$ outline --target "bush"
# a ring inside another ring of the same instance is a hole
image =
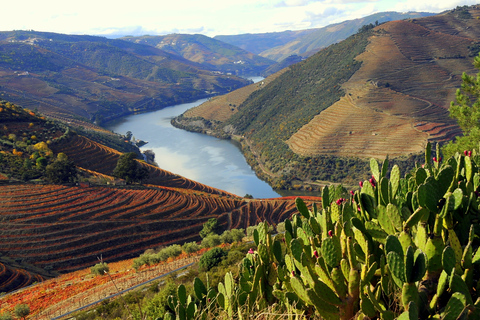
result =
[[[109,272],[109,268],[107,264],[108,263],[103,262],[101,263],[97,263],[95,266],[91,267],[91,273],[95,275],[104,275]]]
[[[187,242],[189,243],[185,243],[182,247],[183,251],[184,251],[188,254],[197,252],[202,247],[195,242]]]
[[[205,238],[213,234],[217,234],[221,232],[221,228],[216,218],[212,218],[207,221],[207,222],[203,224],[203,228],[200,232],[199,235],[203,238]]]
[[[201,245],[206,248],[209,248],[214,247],[221,244],[222,242],[222,240],[220,236],[216,234],[211,234],[213,235],[208,236],[202,240]]]
[[[161,261],[164,261],[171,257],[175,257],[181,254],[182,252],[183,251],[181,246],[177,244],[173,244],[175,245],[171,245],[161,250],[160,251],[157,255],[159,259],[159,260],[157,263]]]
[[[0,320],[13,320],[13,319],[12,315],[8,312],[4,312],[6,313],[2,313],[0,316]]]
[[[200,268],[206,271],[207,271],[214,267],[218,265],[227,254],[223,249],[219,248],[213,248],[201,256],[199,263]]]
[[[15,306],[14,311],[16,317],[25,319],[30,312],[30,309],[28,305],[26,304],[19,304]]]
[[[223,243],[231,243],[239,241],[242,241],[243,237],[245,237],[245,234],[243,229],[231,229],[233,230],[228,230],[224,231],[222,235],[221,234],[221,239]]]

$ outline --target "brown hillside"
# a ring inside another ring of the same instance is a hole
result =
[[[101,255],[106,262],[137,257],[147,249],[170,244],[199,240],[198,234],[205,222],[211,218],[217,218],[223,228],[245,228],[260,221],[267,221],[271,224],[282,221],[296,211],[294,200],[248,200],[238,199],[228,196],[197,194],[188,190],[178,191],[167,188],[143,188],[139,190],[102,187],[93,187],[85,188],[71,186],[19,184],[15,185],[0,185],[0,214],[2,218],[0,229],[0,252],[8,257],[43,268],[64,272],[92,266]]]
[[[388,155],[397,156],[421,152],[428,141],[446,141],[461,133],[454,120],[448,117],[448,107],[454,99],[456,90],[460,85],[462,72],[475,73],[472,64],[473,58],[468,47],[480,38],[480,24],[478,19],[461,19],[452,13],[420,19],[389,22],[377,27],[364,53],[356,58],[364,64],[343,86],[347,95],[318,115],[290,138],[287,143],[295,153],[312,156],[324,154],[330,154],[338,156],[350,156],[383,158]],[[476,8],[470,8],[471,17],[480,16],[480,11]]]
[[[206,102],[198,106],[188,110],[182,115],[186,118],[191,118],[200,117],[209,120],[214,120],[223,122],[227,120],[238,111],[238,106],[242,103],[254,92],[261,89],[277,78],[289,69],[284,69],[272,75],[257,83],[254,83],[236,90],[227,94],[211,98]]]

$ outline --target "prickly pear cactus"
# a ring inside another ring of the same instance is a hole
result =
[[[322,203],[320,207],[307,205],[300,199],[295,200],[299,213],[285,221],[285,234],[271,237],[266,223],[260,224],[254,235],[257,251],[248,253],[241,264],[239,277],[229,274],[218,288],[218,293],[209,290],[196,278],[194,285],[196,300],[187,298],[184,289],[179,288],[177,296],[169,299],[175,314],[187,317],[195,310],[195,316],[201,315],[203,310],[212,310],[212,304],[208,304],[207,299],[233,316],[242,316],[239,310],[249,313],[274,305],[282,312],[310,317],[316,314],[325,319],[431,319],[480,319],[480,252],[479,248],[480,228],[476,226],[480,216],[480,175],[477,164],[480,159],[480,154],[476,151],[459,154],[442,162],[439,146],[432,161],[431,147],[428,143],[425,155],[425,163],[403,177],[398,166],[393,166],[390,172],[388,158],[380,165],[374,158],[370,162],[373,177],[361,183],[359,190],[352,190],[350,197],[343,187],[325,187],[322,192]],[[198,301],[196,306],[190,306],[191,301]]]

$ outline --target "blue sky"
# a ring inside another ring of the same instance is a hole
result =
[[[480,2],[479,0],[311,0],[154,0],[123,1],[119,0],[90,0],[76,1],[54,0],[23,0],[21,1],[12,1],[2,4],[2,19],[0,19],[0,30],[31,30],[75,34],[109,35],[114,34],[124,35],[128,34],[132,35],[182,33],[200,33],[208,36],[249,33],[275,32],[287,30],[297,30],[320,27],[384,11],[424,11],[437,13],[463,5],[471,5]]]

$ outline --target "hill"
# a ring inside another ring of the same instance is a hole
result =
[[[479,6],[458,8],[436,16],[391,22],[369,27],[343,41],[322,50],[315,55],[293,66],[263,89],[254,92],[238,107],[238,111],[219,127],[242,140],[245,154],[258,173],[276,187],[292,188],[294,184],[321,184],[322,180],[343,181],[352,185],[366,177],[362,170],[367,166],[363,159],[371,157],[384,159],[387,155],[399,162],[421,152],[428,141],[442,143],[461,133],[454,120],[448,118],[448,108],[461,82],[461,72],[471,73],[475,71],[472,66],[473,58],[478,52],[480,32],[476,17],[480,16]]]
[[[150,46],[99,37],[68,35],[29,31],[0,32],[0,93],[2,98],[14,103],[55,116],[71,118],[81,118],[88,121],[95,120],[99,123],[134,112],[158,109],[166,106],[201,98],[218,93],[224,93],[248,84],[247,80],[228,75],[217,74],[181,57]]]
[[[186,34],[172,34],[164,36],[155,36],[125,37],[121,39],[140,44],[146,44],[162,50],[166,52],[180,56],[188,60],[199,64],[205,69],[220,72],[246,76],[259,74],[275,62],[272,60],[259,56],[230,44],[203,35],[197,34],[192,35]]]
[[[171,244],[199,240],[199,232],[209,218],[216,218],[223,229],[244,228],[265,220],[275,224],[290,216],[295,210],[295,199],[281,199],[259,200],[246,199],[196,182],[166,171],[141,161],[136,162],[149,171],[144,185],[129,186],[111,176],[122,153],[89,138],[67,126],[39,116],[34,112],[3,101],[0,105],[1,126],[0,131],[0,216],[2,222],[0,228],[0,270],[1,290],[7,292],[56,274],[76,270],[94,265],[99,255],[106,261],[116,261],[139,256],[147,249]],[[48,167],[66,157],[78,171],[79,184],[74,184],[70,179],[62,184],[49,183]]]
[[[405,13],[393,12],[381,12],[358,19],[350,20],[320,28],[311,29],[296,31],[288,31],[272,33],[254,34],[247,34],[226,36],[220,35],[214,38],[234,45],[259,55],[279,62],[292,55],[297,55],[306,57],[310,56],[321,49],[345,39],[354,34],[364,25],[383,23],[389,21],[423,17],[433,15],[432,13],[420,12],[409,12]]]

